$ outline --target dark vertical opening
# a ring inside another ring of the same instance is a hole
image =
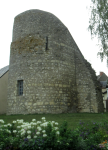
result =
[[[18,95],[23,95],[23,80],[18,80]]]
[[[46,50],[48,50],[48,37],[46,37]]]

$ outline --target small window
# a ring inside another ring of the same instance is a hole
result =
[[[18,95],[23,95],[23,80],[18,80]]]

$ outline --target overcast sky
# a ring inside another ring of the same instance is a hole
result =
[[[9,65],[10,47],[10,46],[12,39],[12,34],[14,19],[14,17],[23,12],[30,9],[38,9],[49,12],[53,14],[59,18],[68,29],[70,32],[75,41],[83,55],[84,55],[85,59],[91,63],[92,67],[96,72],[97,76],[101,70],[103,72],[108,75],[108,69],[106,64],[106,60],[102,63],[99,57],[97,59],[97,52],[99,51],[99,47],[97,46],[98,42],[96,38],[92,40],[91,41],[91,36],[87,29],[89,24],[89,9],[91,2],[91,0],[2,0],[0,4],[0,42],[0,68],[2,68],[8,65]]]

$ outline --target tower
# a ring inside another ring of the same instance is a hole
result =
[[[96,112],[103,111],[102,105],[102,101],[101,96],[97,101],[96,90],[97,83],[94,83],[96,79],[95,74],[86,61],[77,46],[74,40],[68,30],[66,26],[56,17],[52,14],[44,11],[38,10],[29,10],[22,13],[15,17],[13,31],[13,36],[11,45],[10,58],[9,72],[8,87],[8,107],[7,114],[18,114],[41,113],[54,113],[77,112]],[[86,79],[83,83],[82,79]],[[99,102],[100,105],[98,105],[98,100]]]

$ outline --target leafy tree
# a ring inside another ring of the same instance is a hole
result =
[[[102,62],[105,57],[107,60],[107,68],[108,66],[108,0],[90,0],[92,1],[92,5],[90,6],[91,12],[91,16],[89,20],[89,25],[88,29],[91,33],[92,39],[94,36],[98,37],[98,40],[100,44],[100,52],[98,52],[99,57],[100,56]]]

